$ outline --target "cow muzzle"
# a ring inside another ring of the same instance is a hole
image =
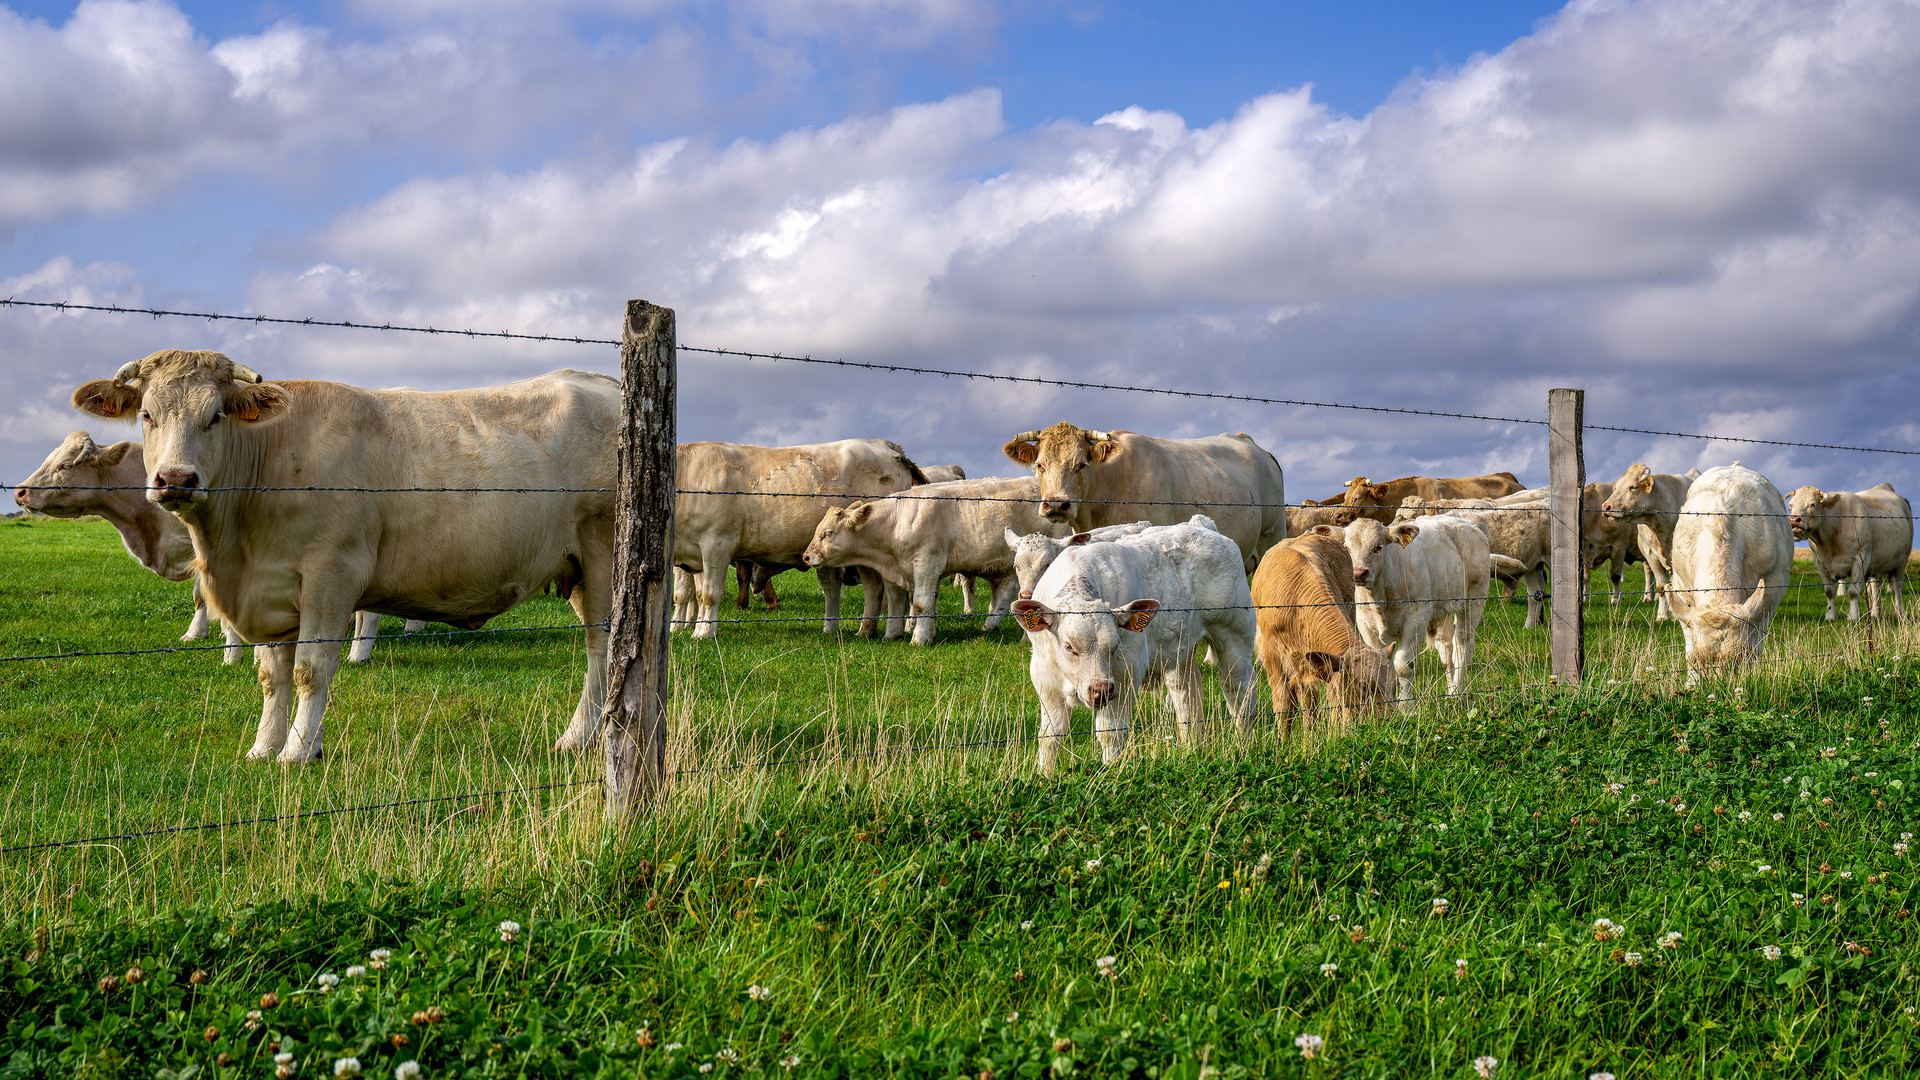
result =
[[[1071,500],[1043,500],[1040,505],[1042,516],[1050,520],[1065,520],[1071,517],[1073,509],[1073,504]]]
[[[1793,538],[1797,541],[1804,540],[1804,528],[1802,519],[1798,517],[1789,517],[1789,524]]]
[[[820,566],[824,560],[819,553],[809,550],[803,554],[802,559],[805,565],[812,568],[816,568]]]
[[[148,494],[149,500],[163,505],[184,503],[205,497],[206,493],[197,470],[190,467],[167,467],[155,471],[150,483]]]
[[[1024,600],[1031,600],[1033,595],[1033,590],[1020,590],[1018,598]]]
[[[1088,683],[1083,690],[1083,694],[1090,708],[1101,708],[1113,702],[1116,696],[1116,686],[1111,680],[1101,680]]]
[[[1358,568],[1353,569],[1353,579],[1356,585],[1368,584],[1371,574],[1370,569]]]
[[[14,490],[13,494],[13,498],[16,504],[24,508],[30,506],[30,498],[31,494],[26,487],[21,487]]]

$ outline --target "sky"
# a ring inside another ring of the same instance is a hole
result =
[[[1589,424],[1920,450],[1920,23],[1915,0],[1578,0],[1574,3],[1110,3],[1099,0],[338,0],[256,3],[0,2],[0,297],[613,337],[633,296],[676,308],[682,344],[1296,399],[1542,418],[1549,387],[1584,387]],[[1173,437],[1246,430],[1279,458],[1293,499],[1333,495],[1348,478],[1512,472],[1545,483],[1545,430],[1528,425],[939,379],[681,354],[680,437],[775,444],[864,436],[895,438],[919,461],[1007,475],[1006,438],[1059,420]],[[272,377],[440,388],[501,383],[561,367],[617,370],[613,349],[0,308],[0,480],[22,479],[68,431],[87,427],[103,442],[134,434],[70,409],[71,389],[159,348],[216,348]],[[1920,487],[1914,457],[1589,431],[1588,478],[1609,480],[1638,460],[1673,472],[1742,460],[1782,488]]]

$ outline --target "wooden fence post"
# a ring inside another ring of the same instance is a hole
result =
[[[674,522],[676,426],[676,336],[674,311],[640,300],[628,302],[622,337],[622,420],[618,450],[618,517],[608,662],[608,691],[605,716],[606,794],[609,815],[623,817],[651,802],[665,784],[670,614],[672,589],[671,542]]]
[[[1551,672],[1565,686],[1579,685],[1584,669],[1584,626],[1582,596],[1586,573],[1582,550],[1582,502],[1585,483],[1582,437],[1584,391],[1579,389],[1550,389],[1548,402],[1551,566]]]

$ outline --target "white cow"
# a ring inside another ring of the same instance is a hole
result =
[[[1630,467],[1613,485],[1602,506],[1603,514],[1608,520],[1635,524],[1638,542],[1657,601],[1655,622],[1672,618],[1671,606],[1666,593],[1671,573],[1670,550],[1678,512],[1685,501],[1692,481],[1687,476],[1654,473],[1642,462]]]
[[[1447,672],[1447,693],[1465,692],[1478,627],[1486,604],[1492,561],[1487,538],[1475,525],[1458,517],[1441,515],[1388,526],[1362,517],[1343,529],[1320,525],[1315,533],[1342,538],[1352,560],[1355,585],[1356,622],[1366,643],[1393,652],[1400,699],[1410,699],[1416,658],[1424,642],[1437,652]]]
[[[1038,483],[1031,477],[938,483],[916,486],[895,495],[828,510],[820,520],[802,558],[808,567],[869,567],[891,586],[909,589],[913,645],[930,645],[934,638],[939,586],[946,573],[957,572],[988,579],[993,597],[984,629],[994,630],[1013,599],[1017,582],[1014,558],[1002,538],[1017,525],[1024,529],[1065,529],[1038,515]]]
[[[1168,688],[1182,736],[1190,738],[1204,704],[1196,647],[1204,640],[1217,656],[1230,713],[1248,731],[1255,683],[1252,656],[1257,627],[1239,547],[1214,530],[1187,524],[1152,528],[1111,541],[1072,546],[1060,554],[1039,581],[1033,598],[1016,601],[1012,609],[1032,642],[1030,676],[1041,707],[1038,765],[1050,776],[1076,700],[1091,709],[1104,763],[1113,763],[1123,751],[1134,702],[1145,678],[1157,675]]]
[[[1771,618],[1783,598],[1792,563],[1793,540],[1785,502],[1767,478],[1737,464],[1706,470],[1692,485],[1673,534],[1671,604],[1683,631],[1691,683],[1698,680],[1703,668],[1758,658]]]
[[[1536,628],[1544,624],[1543,610],[1551,552],[1550,520],[1547,502],[1512,502],[1502,499],[1499,504],[1483,500],[1425,500],[1413,495],[1402,502],[1395,514],[1395,524],[1442,513],[1468,520],[1487,536],[1495,576],[1507,581],[1520,581],[1527,590],[1528,611],[1524,628]]]
[[[1136,534],[1154,526],[1148,520],[1107,526],[1068,536],[1062,536],[1039,532],[1022,535],[1009,528],[1003,534],[1004,543],[1012,550],[1020,598],[1030,599],[1039,580],[1058,555],[1070,545],[1109,541]],[[1194,515],[1187,523],[1215,529],[1211,520],[1204,515]]]
[[[1863,586],[1869,588],[1869,617],[1879,617],[1879,592],[1867,583],[1884,582],[1891,587],[1897,617],[1904,619],[1902,591],[1912,548],[1914,532],[1911,505],[1886,482],[1860,492],[1826,492],[1811,486],[1798,488],[1788,497],[1789,523],[1795,540],[1807,540],[1826,595],[1826,621],[1836,620],[1836,584],[1851,582],[1849,619],[1860,619],[1859,594]]]

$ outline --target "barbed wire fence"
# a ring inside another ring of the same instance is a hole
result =
[[[1578,391],[1554,391],[1547,419],[1377,405],[1282,398],[1202,390],[1159,387],[824,358],[775,352],[679,345],[673,339],[672,312],[644,305],[655,316],[654,341],[637,340],[634,308],[630,308],[626,333],[619,340],[555,334],[537,334],[329,320],[37,301],[0,299],[0,307],[40,308],[58,311],[187,318],[260,324],[351,329],[585,345],[620,346],[623,359],[623,384],[630,386],[648,377],[658,382],[663,372],[642,370],[649,358],[657,369],[664,364],[665,406],[653,409],[651,417],[636,416],[630,407],[626,418],[628,444],[651,437],[658,444],[662,429],[671,452],[673,407],[673,357],[678,351],[915,375],[1076,389],[1162,395],[1188,399],[1292,407],[1333,409],[1549,428],[1550,485],[1545,499],[1516,505],[1473,506],[1473,512],[1547,514],[1553,526],[1552,580],[1588,580],[1588,553],[1581,551],[1582,518],[1590,512],[1581,453],[1582,431],[1590,430],[1757,445],[1896,455],[1920,455],[1920,451],[1896,448],[1788,441],[1605,425],[1584,426],[1581,421],[1582,406]],[[610,741],[624,735],[636,745],[623,764],[611,753],[609,762],[627,775],[617,777],[613,768],[601,779],[413,799],[222,822],[192,824],[99,837],[46,841],[0,847],[2,854],[296,820],[415,805],[477,799],[602,784],[607,787],[610,805],[631,805],[660,790],[668,778],[665,766],[665,638],[672,629],[750,623],[795,623],[820,621],[817,616],[769,616],[758,618],[682,618],[669,610],[671,590],[661,561],[650,567],[626,566],[622,573],[650,588],[628,585],[627,592],[639,595],[638,612],[632,602],[623,614],[660,658],[645,675],[655,681],[653,693],[637,695],[643,707],[623,719],[616,705],[622,694],[619,686],[610,687],[608,735]],[[678,488],[656,476],[651,479],[653,502],[666,504],[668,529],[675,498],[801,498],[842,503],[879,499],[1018,504],[1031,504],[1031,499],[949,493],[915,494],[913,489],[874,493],[769,491],[740,488]],[[1058,734],[1041,734],[945,743],[924,743],[838,755],[800,755],[697,769],[678,769],[670,775],[677,778],[716,775],[747,770],[859,760],[883,756],[972,749],[1059,740],[1100,733],[1095,727]],[[457,494],[605,493],[617,489],[623,510],[646,498],[630,489],[650,482],[622,466],[621,488],[517,487],[470,487],[258,486],[219,486],[202,489],[208,492],[294,493],[299,492],[353,493],[366,495]],[[1577,686],[1581,682],[1584,666],[1584,602],[1553,604],[1551,675],[1545,681],[1492,691],[1467,691],[1469,697],[1501,692]],[[1279,509],[1328,511],[1327,505],[1308,502],[1105,500],[1076,500],[1085,505],[1121,506],[1145,511],[1148,519],[1165,516],[1163,510]],[[148,648],[79,650],[0,656],[0,664],[64,661],[86,658],[139,656],[224,649],[223,644]],[[1254,604],[1256,609],[1340,606],[1355,611],[1405,604],[1485,601],[1487,597],[1450,597],[1389,600],[1357,597],[1352,604]],[[578,624],[459,630],[408,634],[407,639],[461,638],[484,635],[578,631],[586,628]],[[901,630],[907,620],[980,620],[995,617],[996,611],[971,614],[929,612],[904,617],[895,613],[896,600],[883,615],[892,631]],[[81,491],[146,490],[145,485],[48,485],[40,487],[21,486],[20,491],[47,490]],[[1738,511],[1682,510],[1662,512],[1668,519],[1691,515],[1719,517],[1781,516]],[[1398,510],[1398,504],[1353,502],[1351,493],[1345,506],[1349,520],[1372,511]],[[1263,712],[1244,717],[1206,717],[1190,722],[1195,728],[1233,720],[1245,724],[1257,719],[1279,719],[1275,712]],[[1461,695],[1400,696],[1372,703],[1382,707],[1438,700],[1459,700]],[[342,643],[358,640],[352,637],[302,637],[277,643],[273,646]],[[1762,584],[1761,589],[1833,588],[1829,581],[1808,581],[1778,585]],[[1669,585],[1666,592],[1749,592],[1744,586],[1716,586],[1682,590]],[[1166,613],[1198,613],[1219,608],[1188,605],[1163,608]],[[664,544],[666,532],[657,520],[641,530],[651,528],[657,542]],[[618,609],[603,629],[617,630],[624,611]],[[1642,670],[1639,674],[1672,674],[1689,668]],[[659,341],[659,312],[665,312],[665,341]],[[1803,656],[1762,660],[1767,663],[1814,658]],[[1552,592],[1540,592],[1537,600],[1553,601]],[[723,586],[727,567],[709,568],[720,575]],[[1134,733],[1147,729],[1142,724],[1128,725]],[[1817,655],[1837,657],[1857,654],[1837,652]],[[623,463],[631,445],[623,445]],[[631,524],[623,518],[623,536]],[[1891,582],[1898,596],[1899,581]],[[1874,644],[1869,632],[1868,651]]]

